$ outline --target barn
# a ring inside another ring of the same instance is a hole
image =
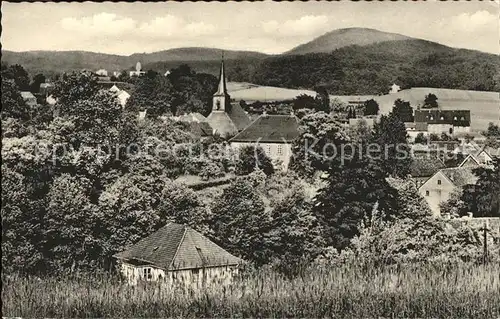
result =
[[[211,284],[229,284],[238,272],[239,267],[243,261],[239,258],[234,256],[195,230],[187,226],[174,223],[170,223],[115,256],[120,265],[120,271],[127,279],[130,284],[136,284],[140,281],[159,281],[171,284],[178,284],[196,288]]]

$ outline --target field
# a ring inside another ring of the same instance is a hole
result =
[[[212,287],[198,292],[172,289],[157,284],[129,286],[112,277],[104,275],[75,278],[64,277],[39,279],[13,276],[9,277],[3,276],[2,305],[3,316],[38,317],[233,317],[317,317],[364,318],[384,317],[457,318],[498,318],[500,314],[500,265],[461,265],[378,267],[343,266],[336,268],[315,268],[294,279],[287,279],[269,270],[248,271],[234,285],[226,287]]]

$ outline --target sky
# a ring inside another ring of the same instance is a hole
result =
[[[2,28],[1,39],[2,49],[16,51],[43,50],[80,50],[125,55],[136,53],[151,52],[180,47],[209,47],[230,50],[248,50],[274,54],[281,53],[334,29],[353,27],[367,27],[433,41],[454,47],[472,49],[499,54],[499,16],[500,0],[484,1],[439,2],[431,0],[426,2],[352,2],[348,1],[334,2],[197,2],[131,3],[92,2],[74,3],[9,3],[2,1]]]

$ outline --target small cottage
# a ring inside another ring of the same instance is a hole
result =
[[[127,278],[130,284],[135,284],[139,281],[161,281],[171,284],[177,284],[195,288],[215,283],[220,284],[228,284],[238,272],[238,268],[242,263],[241,259],[232,255],[198,232],[187,226],[174,223],[170,223],[149,236],[141,240],[124,251],[115,255],[120,264],[122,274]]]
[[[428,203],[435,217],[441,215],[440,204],[446,201],[450,198],[450,194],[457,189],[463,188],[466,185],[471,185],[476,183],[478,178],[472,171],[472,167],[456,167],[452,168],[446,168],[442,169],[437,172],[419,187],[419,192],[425,199]]]

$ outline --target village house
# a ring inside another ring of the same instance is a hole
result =
[[[238,274],[238,267],[244,262],[239,258],[235,257],[214,243],[198,232],[187,226],[174,223],[169,223],[149,236],[141,240],[124,251],[113,256],[119,261],[121,273],[128,279],[130,284],[135,284],[140,281],[152,281],[183,285],[187,287],[195,288],[213,284],[227,284],[231,282],[233,277]]]
[[[416,152],[412,149],[413,160],[411,164],[410,170],[411,178],[417,188],[423,185],[424,183],[441,169],[446,168],[446,167],[439,153],[435,151]]]
[[[430,134],[436,134],[440,135],[444,133],[451,135],[458,133],[466,133],[470,132],[471,122],[470,111],[464,110],[416,110],[414,113],[414,120],[417,131],[426,131]]]
[[[115,95],[123,109],[124,108],[127,102],[130,97],[130,94],[126,91],[121,89],[115,84],[108,90],[115,94]]]
[[[108,71],[104,69],[100,69],[94,73],[100,77],[107,77],[108,75]]]
[[[488,166],[492,165],[493,159],[496,157],[500,157],[500,148],[495,148],[488,146],[482,148],[474,153],[471,152],[459,166],[460,167],[471,167],[484,166]]]
[[[21,91],[20,94],[25,103],[29,106],[33,106],[32,107],[37,105],[37,100],[36,98],[31,92],[27,91]]]
[[[206,117],[201,114],[197,112],[192,112],[192,113],[180,115],[181,116],[173,116],[169,119],[187,124],[189,131],[194,135],[201,138],[207,138],[213,136],[213,129],[208,122]]]
[[[419,192],[425,199],[429,205],[432,211],[434,216],[441,216],[440,204],[448,200],[452,192],[469,184],[475,184],[478,178],[473,173],[471,167],[456,167],[452,168],[445,168],[440,170],[420,186]]]
[[[261,147],[274,164],[275,168],[279,168],[285,171],[288,169],[292,154],[292,142],[299,136],[298,127],[298,119],[293,115],[273,115],[263,114],[259,117],[240,133],[230,139],[231,147],[236,150],[248,145]]]
[[[226,79],[225,77],[224,60],[221,64],[220,74],[218,88],[213,97],[213,103],[212,110],[207,119],[208,122],[213,129],[213,133],[225,137],[223,136],[233,135],[241,131],[250,124],[250,119],[238,102],[231,103],[230,97],[227,91]]]

